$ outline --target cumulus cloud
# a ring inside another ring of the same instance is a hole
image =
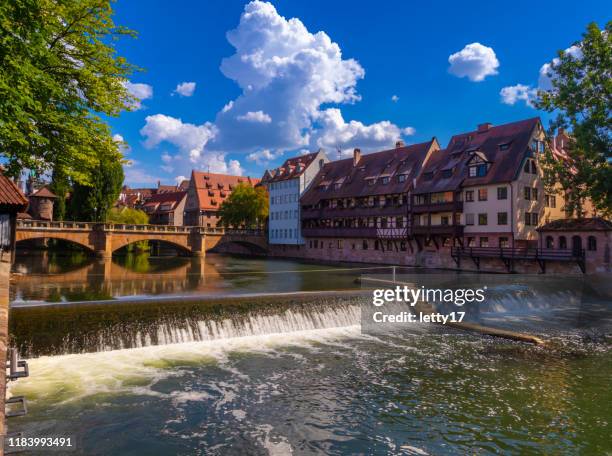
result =
[[[280,15],[272,4],[260,1],[252,1],[246,5],[236,28],[228,32],[227,39],[236,51],[222,61],[220,69],[224,75],[235,82],[241,90],[240,96],[227,102],[217,114],[214,121],[198,125],[183,122],[179,119],[161,114],[147,117],[141,133],[145,138],[145,146],[152,148],[163,142],[174,144],[179,150],[179,159],[173,159],[171,165],[184,175],[189,171],[188,167],[208,168],[212,171],[242,173],[242,168],[237,160],[226,161],[228,153],[246,155],[246,159],[255,163],[262,163],[280,155],[281,151],[299,150],[313,146],[358,146],[364,149],[385,147],[392,144],[403,134],[411,134],[413,129],[403,129],[387,120],[367,125],[356,120],[345,122],[339,109],[327,106],[357,102],[361,99],[356,90],[357,82],[364,77],[365,71],[357,61],[343,56],[340,47],[323,30],[312,34],[298,18],[288,19]]]
[[[391,101],[395,103],[398,101],[399,101],[399,97],[397,95],[393,95],[391,98]]]
[[[131,104],[131,107],[136,110],[143,108],[141,102],[144,100],[151,99],[153,96],[153,87],[150,85],[142,83],[134,83],[127,81],[123,83],[129,93],[134,99]]]
[[[359,121],[352,120],[348,122],[345,121],[340,110],[336,108],[329,108],[319,114],[316,121],[322,127],[315,131],[311,137],[311,150],[321,148],[335,150],[340,149],[345,154],[352,153],[353,148],[358,147],[365,152],[378,149],[382,147],[392,147],[402,135],[414,134],[414,130],[410,127],[402,129],[388,121],[383,121],[369,125],[366,125]]]
[[[273,152],[268,149],[264,149],[259,151],[251,153],[247,156],[247,160],[256,163],[257,165],[264,166],[268,164],[273,160],[283,155],[283,151]]]
[[[179,83],[173,93],[176,93],[184,97],[188,97],[192,96],[195,91],[196,87],[196,83],[194,82],[181,82],[183,83]]]
[[[125,154],[129,153],[131,149],[130,147],[125,141],[123,136],[119,134],[115,134],[111,137],[113,141],[119,143],[119,148],[122,153]]]
[[[534,107],[533,102],[537,95],[538,90],[549,91],[553,89],[552,81],[556,76],[555,68],[560,62],[560,58],[556,57],[544,64],[540,67],[537,87],[533,87],[529,85],[519,84],[512,86],[504,87],[500,92],[501,99],[503,103],[513,105],[519,100],[524,101],[527,106]],[[575,59],[581,59],[583,55],[582,51],[579,46],[574,45],[564,50],[564,53]]]
[[[450,64],[449,72],[458,77],[466,77],[470,80],[476,82],[483,81],[487,76],[494,75],[498,73],[497,69],[500,64],[493,49],[476,42],[467,45],[461,50],[449,56],[448,60]]]
[[[269,123],[272,121],[271,117],[267,114],[260,110],[258,111],[250,111],[243,115],[238,115],[237,118],[239,120],[249,122],[265,123]]]
[[[500,94],[502,103],[510,105],[514,105],[518,101],[524,101],[527,106],[533,107],[533,101],[537,94],[537,90],[532,88],[529,86],[521,84],[516,84],[518,85],[505,87],[501,89]]]
[[[236,174],[243,174],[239,161],[235,160],[225,163],[226,153],[205,149],[206,144],[215,133],[215,126],[208,122],[198,125],[184,122],[180,119],[160,114],[146,116],[145,125],[139,133],[146,138],[144,142],[145,147],[152,148],[164,142],[170,143],[178,148],[181,153],[172,157],[173,169],[178,169],[186,173],[193,168],[209,169],[213,172]],[[169,163],[168,154],[166,153],[161,156],[164,163]]]

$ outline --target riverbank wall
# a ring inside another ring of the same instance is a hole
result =
[[[8,335],[9,292],[10,276],[10,270],[11,264],[9,259],[0,258],[0,363],[5,366],[7,361]],[[0,443],[0,456],[4,455],[4,438],[6,434],[5,411],[6,389],[6,369],[4,369],[4,375],[0,375],[0,439],[3,439]]]

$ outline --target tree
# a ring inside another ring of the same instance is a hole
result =
[[[106,221],[113,223],[132,224],[136,224],[143,225],[149,223],[149,218],[146,212],[140,210],[127,207],[121,208],[113,208],[109,210],[106,217]]]
[[[113,24],[110,0],[12,0],[0,2],[0,158],[6,159],[7,174],[15,176],[24,168],[32,169],[42,174],[59,168],[65,177],[81,185],[92,185],[95,176],[86,171],[96,168],[104,157],[117,161],[122,159],[118,144],[112,140],[110,129],[100,116],[116,116],[135,101],[126,88],[127,77],[136,69],[123,58],[117,55],[112,43],[121,37],[135,35],[132,31]]]
[[[538,91],[538,98],[535,103],[538,108],[559,114],[551,124],[551,130],[562,127],[571,129],[571,139],[566,149],[570,160],[556,160],[549,150],[543,164],[551,179],[560,183],[566,195],[566,210],[580,217],[583,213],[582,206],[584,199],[589,198],[598,212],[607,215],[612,215],[612,140],[610,111],[612,107],[612,20],[601,30],[595,23],[591,23],[584,34],[582,40],[574,44],[571,51],[559,51],[558,57],[551,66],[550,74],[552,89]]]
[[[74,183],[70,203],[70,215],[73,220],[101,222],[106,220],[107,213],[116,201],[120,193],[124,178],[124,173],[121,161],[115,161],[108,159],[101,159],[96,166],[87,171],[91,180],[91,184]]]
[[[219,211],[220,218],[219,225],[227,228],[228,227],[260,228],[264,226],[268,215],[268,195],[266,190],[263,186],[253,187],[244,183],[237,185],[228,198],[222,204]]]

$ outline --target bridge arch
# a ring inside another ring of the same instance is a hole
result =
[[[157,238],[151,237],[143,237],[142,239],[134,238],[130,238],[128,239],[123,239],[116,243],[112,242],[111,253],[114,254],[121,249],[130,245],[145,241],[153,242],[157,242],[174,247],[178,251],[184,254],[191,255],[192,251],[190,247],[183,242]]]
[[[61,233],[51,233],[37,234],[31,233],[23,235],[19,235],[20,233],[16,237],[16,244],[18,245],[24,242],[41,240],[50,239],[56,239],[82,247],[86,251],[91,254],[95,254],[95,249],[89,240],[82,237],[68,237]]]

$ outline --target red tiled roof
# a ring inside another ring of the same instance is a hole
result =
[[[14,210],[22,210],[26,208],[28,204],[28,200],[14,182],[3,174],[0,172],[0,205],[5,206],[14,206]]]
[[[319,152],[315,152],[287,159],[280,167],[270,171],[271,177],[265,181],[268,182],[274,182],[292,179],[302,175],[305,170],[312,162],[316,157]]]
[[[475,131],[459,134],[452,137],[446,149],[432,153],[418,180],[414,190],[415,194],[429,193],[458,190],[460,186],[483,185],[513,181],[521,168],[524,158],[529,154],[529,144],[533,131],[540,122],[538,117],[493,127],[483,131]],[[484,177],[468,177],[468,162],[477,151],[484,156],[490,164],[490,168]],[[442,170],[453,170],[449,177],[443,177]],[[503,151],[500,145],[508,145]]]
[[[230,195],[232,191],[238,184],[242,183],[254,186],[258,184],[261,180],[247,176],[236,176],[212,173],[196,171],[192,171],[190,186],[194,187],[197,196],[200,209],[213,210],[218,210],[223,201]]]
[[[407,192],[412,186],[412,180],[418,175],[429,151],[438,147],[437,141],[435,138],[428,142],[401,147],[374,153],[362,155],[356,167],[353,163],[353,158],[335,161],[325,164],[301,199],[301,203],[307,205],[315,205],[322,199],[371,196]],[[381,177],[392,177],[387,184],[382,183]],[[400,182],[396,177],[402,174],[406,175],[404,182]],[[368,185],[367,180],[376,178],[374,185]]]
[[[567,218],[552,221],[538,228],[537,231],[612,231],[612,222],[599,217],[592,217],[594,218],[571,219]]]
[[[53,198],[57,198],[57,196],[46,187],[42,187],[31,194],[30,193],[29,197]]]
[[[152,206],[156,206],[160,204],[167,203],[173,203],[173,207],[181,201],[186,196],[187,192],[183,191],[173,192],[164,192],[153,195],[149,198],[148,198],[144,204],[145,207]]]

